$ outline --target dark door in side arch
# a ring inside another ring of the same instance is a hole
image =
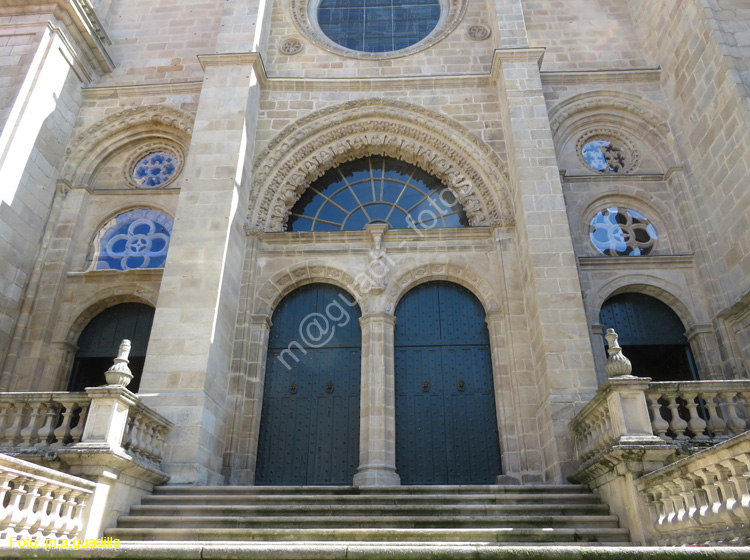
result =
[[[463,287],[449,282],[429,282],[413,289],[402,298],[396,309],[395,354],[396,426],[396,465],[402,484],[492,484],[501,472],[500,454],[489,338],[483,307],[476,297]]]
[[[75,357],[68,387],[68,391],[81,391],[87,387],[94,387],[106,384],[104,372],[112,366],[122,340],[127,339],[131,341],[131,350],[128,365],[134,377],[127,388],[133,392],[138,391],[144,364],[154,316],[154,309],[147,305],[133,302],[115,305],[106,309],[93,318],[84,329],[78,340],[78,350]]]
[[[350,295],[335,286],[324,284],[312,284],[298,289],[284,298],[273,313],[267,359],[255,480],[257,485],[350,485],[358,466],[359,445],[361,344],[360,309]]]

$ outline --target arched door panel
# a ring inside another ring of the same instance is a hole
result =
[[[106,384],[104,372],[112,366],[122,339],[131,340],[131,351],[128,365],[134,377],[127,389],[138,392],[154,316],[154,308],[140,303],[123,303],[106,309],[92,319],[80,335],[78,342],[79,349],[76,354],[68,387],[68,391],[81,391],[87,387],[94,387]]]
[[[416,288],[404,296],[396,311],[395,359],[396,413],[396,456],[397,468],[403,484],[474,484],[493,483],[501,471],[491,358],[484,309],[472,294],[460,286],[446,282],[430,282]]]
[[[273,316],[267,359],[255,483],[263,485],[318,485],[351,484],[358,465],[360,376],[361,358],[360,310],[348,294],[332,285],[314,284],[298,289],[281,301]],[[316,341],[326,324],[333,331]]]

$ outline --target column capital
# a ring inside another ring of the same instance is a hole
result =
[[[250,324],[254,326],[266,326],[269,330],[272,326],[272,321],[270,316],[265,314],[255,314],[250,316]]]
[[[379,322],[386,323],[391,325],[395,325],[396,321],[395,315],[388,313],[367,313],[360,318],[360,325],[364,326],[364,325],[375,322]]]
[[[497,309],[493,310],[489,310],[486,315],[486,323],[489,324],[493,322],[500,321],[504,320],[505,314],[502,309]]]

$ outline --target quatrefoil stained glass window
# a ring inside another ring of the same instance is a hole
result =
[[[657,240],[657,230],[643,214],[631,209],[619,207],[610,207],[598,213],[591,223],[590,228],[590,239],[598,251],[607,256],[644,256],[651,253]]]
[[[178,169],[178,162],[176,157],[170,153],[165,151],[151,152],[137,162],[133,170],[133,180],[139,185],[143,187],[152,188],[162,186],[173,178]]]
[[[317,22],[322,32],[335,43],[351,50],[362,52],[378,53],[395,51],[409,47],[419,42],[431,34],[438,24],[441,13],[440,0],[320,0],[317,6]]]
[[[98,253],[95,270],[123,270],[153,268],[163,268],[166,259],[173,222],[171,218],[164,213],[151,209],[137,209],[120,214],[108,222],[101,230],[96,243]]]
[[[345,163],[329,171],[310,186],[291,210],[287,226],[287,231],[317,231],[362,230],[369,223],[384,223],[395,229],[435,228],[464,227],[469,225],[464,209],[452,193],[438,179],[415,166],[392,158],[373,156]]]

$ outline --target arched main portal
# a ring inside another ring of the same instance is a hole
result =
[[[641,293],[624,293],[612,297],[604,303],[600,312],[600,321],[605,330],[612,327],[618,333],[623,352],[633,365],[633,374],[642,377],[650,377],[655,381],[690,381],[698,378],[693,358],[682,321],[670,307],[656,298]]]
[[[101,312],[91,320],[79,337],[78,348],[74,361],[68,388],[69,391],[81,391],[87,387],[94,387],[106,384],[104,372],[112,366],[122,340],[127,339],[131,341],[132,346],[129,358],[129,367],[134,376],[127,388],[134,392],[138,391],[146,355],[154,314],[154,309],[148,305],[133,302],[115,305]]]
[[[260,485],[350,485],[358,465],[360,405],[361,335],[359,320],[362,313],[353,298],[340,288],[326,284],[310,284],[294,291],[283,299],[273,314],[268,349],[255,481]]]
[[[449,282],[435,281],[420,285],[407,293],[396,307],[395,352],[396,430],[396,465],[403,484],[472,484],[493,483],[501,473],[500,454],[489,338],[484,309],[476,297],[463,287]]]

